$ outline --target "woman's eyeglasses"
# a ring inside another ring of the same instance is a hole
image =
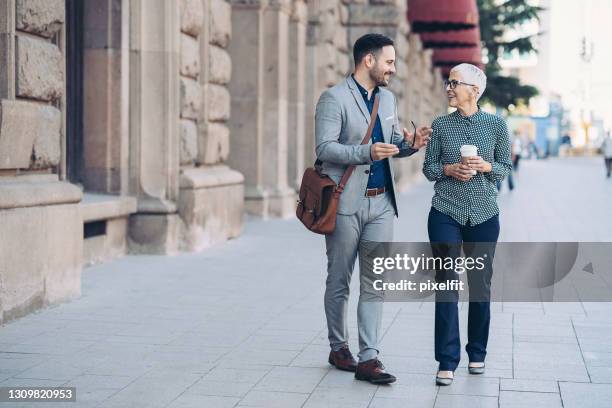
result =
[[[462,84],[460,85],[475,86],[477,85],[466,83],[461,81],[455,80],[445,80],[444,82],[445,88],[449,86],[450,86],[450,89],[453,90],[455,89],[457,85]]]

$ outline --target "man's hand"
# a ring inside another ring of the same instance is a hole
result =
[[[471,157],[467,158],[467,162],[468,166],[472,169],[480,172],[487,173],[492,171],[492,167],[491,163],[488,162],[483,160],[482,157],[478,156],[473,156],[475,157]]]
[[[396,145],[392,144],[382,143],[375,143],[371,145],[371,149],[370,153],[372,160],[376,161],[384,159],[395,155],[399,153],[399,149]]]
[[[405,128],[403,130],[404,138],[407,143],[412,146],[413,149],[419,149],[426,146],[431,137],[432,131],[430,127],[423,126],[416,129],[416,136],[411,133]],[[416,137],[413,144],[412,145],[413,139]]]
[[[444,165],[444,175],[452,177],[460,181],[465,182],[469,181],[473,177],[472,170],[469,166],[461,163],[454,164],[450,164]]]

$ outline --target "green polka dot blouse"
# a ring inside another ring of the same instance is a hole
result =
[[[496,202],[497,194],[496,182],[504,179],[512,169],[510,139],[506,122],[502,117],[484,112],[479,108],[477,112],[470,116],[464,117],[458,111],[436,118],[432,124],[433,133],[426,149],[423,171],[428,180],[435,181],[432,206],[439,211],[450,216],[463,226],[470,220],[470,225],[477,225],[500,213]],[[444,174],[443,169],[444,164],[453,164],[460,161],[460,147],[465,144],[478,146],[478,155],[493,165],[490,173],[479,172],[468,181],[463,182]]]

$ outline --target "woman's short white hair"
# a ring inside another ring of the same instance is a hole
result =
[[[474,65],[466,63],[461,64],[457,65],[451,69],[451,72],[456,72],[460,73],[463,82],[464,82],[478,86],[478,94],[476,100],[479,100],[483,94],[486,88],[487,78],[485,74],[481,69]]]

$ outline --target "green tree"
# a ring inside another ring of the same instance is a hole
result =
[[[519,28],[523,24],[535,19],[539,20],[539,13],[544,8],[531,5],[529,0],[478,0],[481,40],[488,61],[485,66],[485,72],[487,76],[487,87],[483,99],[501,108],[507,109],[511,105],[516,105],[520,103],[528,103],[529,99],[538,94],[538,89],[532,86],[521,84],[517,77],[502,75],[498,60],[504,53],[517,50],[521,53],[537,52],[534,45],[534,35],[523,36],[511,41],[505,41],[504,36],[508,30]]]

